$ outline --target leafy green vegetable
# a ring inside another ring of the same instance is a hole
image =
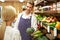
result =
[[[40,37],[42,36],[39,37],[34,40],[47,40],[49,39],[45,36]]]
[[[41,20],[40,21],[44,18],[42,17],[44,16],[38,15],[36,16],[37,20]]]
[[[43,35],[39,29],[37,32],[36,30],[33,34],[33,37],[36,38]]]
[[[52,27],[55,27],[56,23],[57,22],[55,22],[47,24]]]
[[[26,32],[30,34],[34,32],[34,28],[27,28]]]

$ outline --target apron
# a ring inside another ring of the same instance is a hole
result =
[[[18,28],[20,32],[22,40],[32,40],[31,36],[26,32],[26,29],[30,27],[31,27],[31,16],[30,19],[26,19],[22,18],[22,16],[21,14],[20,20],[18,26]]]

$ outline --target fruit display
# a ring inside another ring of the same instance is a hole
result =
[[[53,32],[56,32],[54,30],[55,27],[57,31],[57,36],[56,37],[60,39],[60,22],[59,19],[56,17],[55,16],[45,16],[45,15],[44,16],[40,14],[40,15],[36,16],[37,19],[37,22],[38,24],[37,25],[39,30],[42,32],[43,35],[44,35],[44,33],[46,34],[48,32],[46,31],[46,33],[45,33],[45,31],[43,33],[41,29],[41,22],[42,22],[42,27],[44,27],[44,29],[47,29],[48,26],[49,26],[51,34],[54,34]],[[34,37],[36,37],[36,40],[44,40],[43,36],[38,36],[39,34],[38,35],[34,35]],[[46,38],[46,40],[49,40]],[[51,30],[53,30],[51,31]],[[53,31],[53,32],[52,31]],[[59,35],[58,34],[59,34]],[[50,39],[50,38],[49,39]]]
[[[34,40],[50,40],[45,36],[44,36],[42,32],[39,30],[36,31],[31,34],[33,36]]]
[[[41,36],[43,37],[39,37],[36,39],[34,40],[50,40],[45,36]]]
[[[51,27],[55,27],[56,26],[56,22],[51,22],[53,23],[49,23],[47,24]]]
[[[26,32],[30,35],[35,39],[42,36],[43,35],[41,31],[40,30],[34,31],[34,28],[27,28]]]
[[[43,35],[40,30],[35,31],[32,35],[34,39],[35,38],[36,38]]]
[[[57,20],[57,18],[52,16],[47,17],[47,16],[38,15],[36,16],[37,20],[41,21],[52,22],[56,22]]]
[[[44,17],[42,21],[50,22],[54,22],[57,21],[57,18],[55,17],[50,16],[52,17]]]
[[[57,22],[56,26],[54,26],[58,29],[60,29],[60,22]]]
[[[37,20],[42,22],[44,22],[42,23],[46,25],[46,23],[48,27],[49,26],[54,28],[57,27],[55,28],[60,29],[60,23],[56,17],[51,16],[47,17],[47,16],[38,15],[37,17],[36,15]],[[58,21],[58,22],[57,23],[57,21]],[[38,26],[39,26],[39,25],[38,24]],[[40,24],[40,26],[41,26],[41,25]]]
[[[37,14],[36,18],[37,18],[37,25],[38,27],[37,28],[38,28],[38,30],[40,30],[42,33],[44,35],[44,32],[45,34],[52,34],[50,36],[48,35],[47,37],[49,38],[49,40],[51,39],[51,40],[60,40],[60,6],[59,5],[60,5],[60,1],[59,1],[58,0],[56,1],[56,0],[53,1],[44,0],[43,2],[40,2],[38,5],[35,5],[35,7],[37,7],[38,9],[37,9],[38,11],[35,10],[34,13]],[[36,40],[48,40],[46,37],[46,35],[45,36],[40,36],[36,38]],[[42,28],[44,28],[47,31],[45,32]],[[54,35],[53,37],[52,35]],[[51,39],[51,37],[53,38]],[[43,32],[42,31],[43,30]],[[37,1],[37,0],[36,0]],[[41,29],[42,29],[42,30]],[[59,34],[59,35],[58,35]],[[37,36],[37,35],[36,35]],[[56,36],[55,35],[56,35]],[[49,36],[49,37],[48,37]],[[50,36],[51,36],[51,37]],[[57,38],[57,39],[56,38]],[[59,39],[58,38],[59,38]]]
[[[40,21],[44,18],[42,17],[44,16],[38,15],[36,16],[37,20],[41,20]]]

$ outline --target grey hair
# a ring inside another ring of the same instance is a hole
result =
[[[10,18],[16,15],[16,9],[14,7],[10,6],[6,6],[2,8],[2,18],[5,22],[6,21],[10,20]]]

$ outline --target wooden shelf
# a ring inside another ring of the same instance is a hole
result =
[[[49,39],[54,39],[54,28],[56,27],[50,27],[50,32],[48,33],[48,32],[43,30],[43,34],[44,33],[48,34],[48,36],[46,35]],[[48,24],[49,23],[44,22],[40,21],[40,24],[42,22],[42,27],[46,30],[47,30]],[[60,30],[58,28],[57,30],[57,34],[56,38],[60,39]],[[50,33],[50,37],[49,35]],[[50,38],[51,37],[53,38]]]
[[[57,17],[58,20],[60,20],[58,18],[60,18],[60,9],[59,11],[55,10],[56,11],[46,11],[40,12],[42,11],[37,12],[33,12],[38,15],[39,15],[39,14],[43,16],[52,16]],[[35,5],[36,6],[43,6],[50,5],[54,3],[57,4],[57,2],[60,2],[60,0],[45,0],[46,2],[45,4],[44,1],[41,2]],[[42,23],[42,27],[47,30],[48,24],[45,23],[41,21]],[[51,33],[52,35],[49,36],[52,36],[53,35],[54,32],[54,28],[56,27],[50,27],[50,33],[51,31],[50,35]],[[57,29],[57,38],[59,38],[60,40],[60,29]],[[47,34],[48,34],[48,33],[47,32]]]
[[[36,12],[33,13],[40,15],[38,14],[45,16],[51,16],[60,17],[60,13],[52,12],[48,13],[50,12],[45,11],[44,13]]]
[[[60,2],[60,0],[44,0],[47,2],[42,1],[42,2],[36,4],[35,6],[44,6],[49,5],[55,3]]]
[[[36,4],[35,6],[44,6],[44,1],[41,2]]]

